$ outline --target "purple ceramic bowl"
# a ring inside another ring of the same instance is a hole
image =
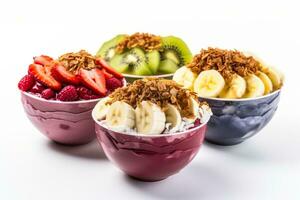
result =
[[[92,141],[95,137],[95,133],[94,124],[91,114],[92,110],[99,100],[99,99],[90,100],[86,100],[71,102],[65,102],[53,100],[46,100],[26,92],[21,92],[21,98],[23,106],[27,116],[37,129],[50,139],[54,141],[62,144],[73,145],[78,145],[87,143]]]
[[[179,172],[183,168],[194,158],[203,142],[205,134],[207,122],[186,131],[172,134],[158,135],[144,135],[140,134],[138,135],[116,132],[108,129],[103,126],[94,118],[97,138],[101,145],[108,159],[124,172],[130,176],[143,181],[159,181]]]

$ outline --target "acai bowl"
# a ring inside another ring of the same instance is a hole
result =
[[[212,143],[223,145],[232,145],[240,143],[251,137],[257,133],[264,127],[265,127],[272,118],[278,106],[281,90],[283,83],[283,75],[277,70],[264,64],[252,56],[245,55],[245,54],[236,50],[227,50],[216,48],[210,48],[206,49],[202,49],[200,53],[195,55],[191,63],[175,72],[173,79],[184,87],[196,92],[200,100],[206,101],[211,107],[213,114],[208,124],[208,128],[206,136],[206,140]]]
[[[53,58],[44,55],[35,57],[33,63],[28,66],[28,74],[23,77],[19,82],[18,87],[21,92],[21,98],[23,106],[27,116],[36,128],[42,133],[50,139],[58,143],[70,145],[78,145],[87,143],[95,139],[94,123],[91,116],[92,110],[98,101],[105,97],[116,89],[126,84],[125,80],[122,75],[109,66],[102,60],[93,56],[84,50],[74,53],[67,53],[54,60]]]
[[[108,97],[98,102],[94,109],[92,114],[95,121],[96,133],[98,139],[107,157],[111,161],[120,169],[128,175],[137,179],[145,181],[158,181],[177,173],[189,163],[194,158],[203,142],[206,129],[206,125],[211,115],[211,111],[208,105],[204,102],[200,102],[194,93],[181,87],[173,81],[162,79],[153,78],[149,79],[141,79],[129,84],[125,87],[117,89]]]

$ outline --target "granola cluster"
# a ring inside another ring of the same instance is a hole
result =
[[[127,87],[120,88],[116,89],[109,97],[112,99],[107,103],[109,104],[113,103],[117,101],[123,101],[129,104],[133,107],[136,108],[138,104],[144,101],[150,101],[154,103],[164,109],[167,104],[169,103],[176,106],[180,112],[182,116],[187,118],[194,117],[191,108],[192,104],[191,103],[190,98],[194,98],[198,102],[199,102],[197,97],[195,93],[188,90],[184,89],[177,83],[171,80],[162,79],[154,78],[149,78],[147,79],[142,79],[134,81],[132,84],[128,84]],[[207,103],[202,103],[199,105],[206,104]]]
[[[95,61],[95,57],[84,50],[80,50],[79,52],[73,53],[67,53],[60,56],[58,60],[63,66],[67,68],[68,71],[75,73],[81,68],[88,69],[92,69],[96,67]]]
[[[126,49],[130,49],[135,47],[139,47],[145,50],[145,51],[149,51],[159,49],[161,46],[161,40],[160,36],[152,35],[154,34],[144,33],[135,33],[135,34],[128,36],[120,43],[117,45],[116,50],[117,52],[121,53]]]
[[[198,74],[202,71],[213,69],[219,71],[226,80],[231,80],[234,74],[237,74],[243,77],[247,76],[250,74],[254,74],[262,69],[260,63],[251,56],[246,56],[242,53],[236,50],[225,50],[217,48],[209,48],[206,50],[202,49],[199,54],[194,57],[192,61],[188,66],[194,73]]]

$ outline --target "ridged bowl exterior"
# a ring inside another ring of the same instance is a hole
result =
[[[179,172],[183,168],[195,157],[204,139],[206,128],[206,123],[200,126],[178,134],[153,136],[133,135],[113,131],[106,128],[96,122],[96,135],[108,159],[128,175],[137,179],[145,181],[156,181],[164,179]]]
[[[94,122],[91,115],[92,110],[96,104],[99,100],[78,101],[74,102],[63,102],[51,100],[49,101],[27,93],[25,92],[21,92],[21,98],[23,106],[27,116],[34,126],[42,133],[50,139],[54,141],[62,144],[73,145],[78,145],[87,143],[95,139],[95,135]]]
[[[277,108],[279,102],[280,96],[280,89],[268,95],[261,97],[253,99],[231,100],[217,99],[207,98],[198,98],[202,101],[208,102],[213,112],[213,115],[208,123],[208,128],[205,138],[208,141],[220,145],[232,145],[240,143],[246,140],[254,135],[267,125],[272,118]]]

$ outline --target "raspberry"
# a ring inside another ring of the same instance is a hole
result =
[[[58,100],[63,101],[74,101],[78,100],[78,95],[75,87],[71,85],[67,85],[69,86],[66,86],[58,93],[57,98]]]
[[[115,90],[115,89],[123,86],[123,83],[118,79],[114,77],[111,78],[107,79],[106,80],[106,85],[108,89],[112,91]]]
[[[85,87],[81,86],[76,89],[78,94],[81,99],[87,100],[100,98],[102,96],[96,95],[95,95],[93,91]]]
[[[50,88],[46,88],[48,89],[43,90],[41,94],[41,97],[48,100],[49,99],[56,97],[55,96],[55,92]]]
[[[18,88],[23,91],[27,91],[31,89],[35,84],[36,81],[35,80],[34,76],[33,76],[29,74],[27,75],[26,75],[20,80],[18,84]]]
[[[37,82],[36,83],[32,88],[31,88],[29,92],[36,94],[41,94],[43,90],[44,92],[45,88],[42,84],[41,84]]]

